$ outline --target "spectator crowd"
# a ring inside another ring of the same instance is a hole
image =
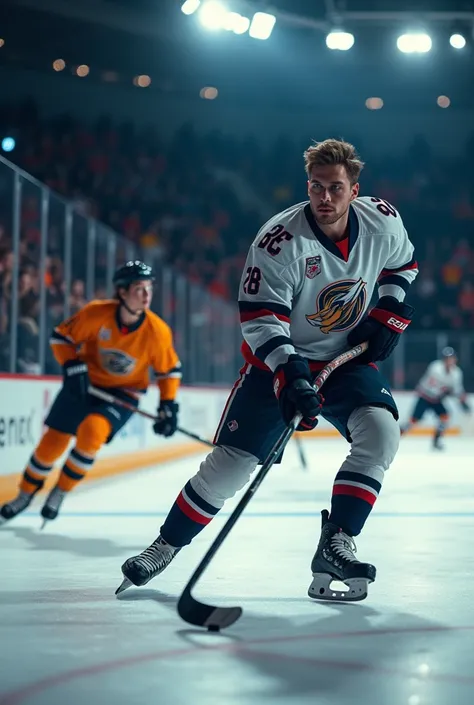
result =
[[[143,250],[143,258],[159,259],[218,297],[234,301],[247,249],[261,224],[271,214],[305,198],[305,181],[302,154],[307,144],[283,138],[269,148],[259,145],[257,137],[244,140],[217,132],[198,136],[190,124],[179,128],[169,144],[161,140],[158,127],[139,130],[132,124],[116,125],[109,117],[101,117],[94,126],[78,123],[70,114],[47,121],[42,119],[33,103],[18,106],[3,106],[0,116],[0,131],[13,130],[17,148],[6,157],[61,196],[72,201],[76,214],[94,217]],[[368,160],[361,179],[361,194],[373,194],[392,202],[400,212],[417,252],[421,272],[409,296],[417,311],[412,327],[427,330],[472,330],[474,323],[474,177],[471,166],[474,158],[474,135],[461,157],[451,163],[439,161],[422,137],[416,138],[405,155],[384,155],[377,160]],[[38,361],[33,342],[38,334],[39,308],[39,261],[41,237],[41,191],[24,189],[21,201],[20,228],[20,273],[18,285],[18,322],[19,371],[36,371]],[[76,232],[70,292],[64,290],[64,241],[61,220],[50,213],[45,274],[47,322],[53,324],[64,314],[64,299],[68,296],[70,313],[82,307],[86,301],[82,239],[87,231]],[[12,247],[13,209],[12,176],[7,166],[0,164],[0,369],[8,369],[8,346],[2,344],[8,336],[11,305],[13,256]],[[99,276],[94,296],[105,297],[105,280]],[[95,265],[105,271],[106,249]],[[357,144],[364,158],[364,143]]]

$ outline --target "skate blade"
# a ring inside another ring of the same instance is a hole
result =
[[[43,518],[42,523],[40,527],[40,531],[43,531],[47,524],[48,524],[49,520],[45,518]]]
[[[124,577],[124,578],[120,586],[116,589],[115,594],[116,595],[118,595],[134,585],[128,578]]]
[[[344,581],[344,585],[348,586],[348,590],[342,590],[331,587],[334,580],[331,575],[325,574],[317,573],[313,575],[313,581],[308,590],[308,596],[313,599],[325,601],[354,602],[366,599],[368,595],[368,584],[373,581],[366,578],[352,578]]]

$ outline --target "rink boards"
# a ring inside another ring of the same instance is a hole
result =
[[[0,502],[10,497],[20,475],[43,431],[44,418],[61,384],[61,378],[20,375],[1,375],[0,380]],[[150,421],[136,414],[113,442],[102,449],[97,462],[89,479],[98,479],[139,468],[184,457],[202,451],[202,445],[179,433],[169,440],[158,437],[153,433]],[[183,387],[179,393],[180,411],[180,426],[211,440],[217,426],[228,395],[229,389],[201,387]],[[409,415],[414,401],[414,392],[395,392],[394,396],[400,411],[400,417],[403,422]],[[463,433],[465,422],[455,401],[448,400],[447,404],[452,412],[449,433],[454,434]],[[140,403],[143,409],[155,413],[158,403],[158,389],[153,385]],[[313,434],[325,437],[337,436],[337,432],[323,418]],[[415,431],[420,434],[429,434],[433,427],[433,417],[428,415]]]

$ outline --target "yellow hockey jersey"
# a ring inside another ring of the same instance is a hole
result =
[[[88,367],[89,377],[92,384],[104,388],[120,388],[134,392],[144,392],[150,383],[149,375],[150,367],[156,372],[161,400],[173,400],[179,387],[181,376],[181,365],[173,344],[173,337],[170,327],[158,316],[149,310],[145,311],[137,323],[128,327],[122,325],[119,318],[119,302],[115,300],[91,301],[77,313],[63,322],[55,328],[50,341],[54,355],[59,364],[64,365],[67,361],[78,359],[86,363]]]

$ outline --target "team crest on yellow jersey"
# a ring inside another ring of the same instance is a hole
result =
[[[109,374],[122,376],[131,374],[136,366],[136,359],[119,350],[113,349],[99,349],[99,352],[102,366]]]
[[[322,333],[327,334],[331,332],[341,332],[353,327],[360,319],[365,309],[367,296],[366,283],[361,278],[357,280],[349,279],[334,282],[325,287],[318,295],[316,302],[317,313],[306,315],[307,321],[313,326],[319,327]]]

